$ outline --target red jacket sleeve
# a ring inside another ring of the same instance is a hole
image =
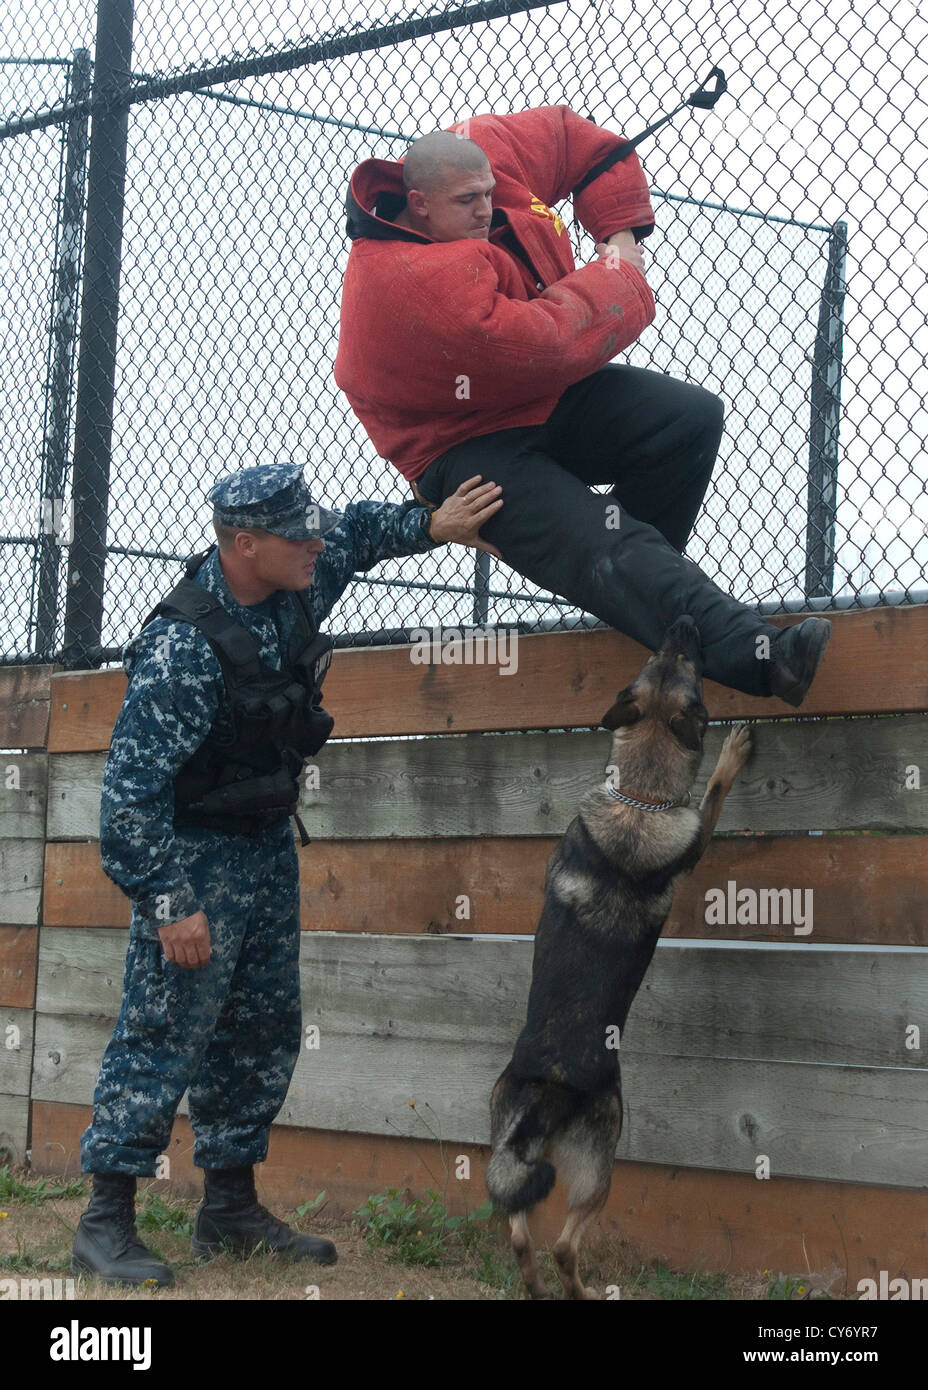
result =
[[[655,302],[643,274],[623,260],[614,268],[599,260],[571,272],[531,301],[520,301],[500,292],[493,248],[481,242],[459,241],[403,250],[384,261],[374,248],[369,273],[365,277],[365,346],[372,359],[402,363],[405,376],[415,383],[416,410],[446,412],[454,409],[455,383],[466,376],[469,401],[487,410],[555,395],[595,371],[636,340],[655,315]],[[370,406],[377,405],[374,383],[369,375],[354,387]],[[395,383],[385,375],[382,383],[389,405],[395,405]],[[338,380],[348,390],[354,383]]]
[[[541,107],[509,115],[484,114],[458,123],[453,129],[460,130],[482,147],[494,169],[520,181],[549,206],[565,198],[599,160],[623,143],[625,138],[603,129],[564,105]],[[599,241],[620,230],[636,227],[644,237],[653,230],[654,218],[647,182],[635,151],[592,181],[575,199],[574,210],[582,225]]]

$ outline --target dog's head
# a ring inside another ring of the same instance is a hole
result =
[[[702,651],[699,631],[693,619],[687,615],[676,620],[666,633],[662,646],[649,659],[635,681],[619,693],[614,703],[601,720],[603,727],[615,731],[623,731],[623,742],[649,741],[662,730],[681,748],[692,754],[700,754],[708,717],[702,698]]]

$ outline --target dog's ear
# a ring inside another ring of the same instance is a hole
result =
[[[619,727],[633,724],[641,718],[641,710],[636,700],[633,686],[629,686],[619,693],[613,706],[605,713],[600,722],[601,726],[612,731]]]
[[[692,751],[698,751],[701,747],[708,721],[708,712],[701,703],[695,703],[672,717],[669,722],[670,729],[685,747]]]

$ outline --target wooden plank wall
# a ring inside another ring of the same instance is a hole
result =
[[[0,751],[0,772],[0,1148],[9,1152],[17,1162],[23,1162],[28,1146],[30,1079],[32,1060],[39,918],[43,877],[47,786],[47,740],[52,666],[0,668]]]
[[[920,781],[928,766],[928,608],[901,607],[833,615],[836,630],[812,696],[801,711],[705,683],[713,720],[756,719],[756,752],[726,804],[717,837],[696,873],[679,887],[671,917],[621,1043],[629,1107],[610,1204],[602,1218],[649,1254],[704,1268],[838,1270],[853,1280],[880,1268],[916,1275],[928,1248],[924,1195],[928,1132],[925,1045],[913,1046],[913,1028],[928,1028],[927,809]],[[319,785],[305,791],[301,812],[314,843],[301,851],[304,1022],[318,1026],[320,1046],[302,1053],[262,1176],[265,1192],[297,1201],[324,1188],[346,1209],[389,1182],[433,1187],[450,1152],[473,1158],[470,1183],[450,1183],[449,1205],[479,1205],[488,1138],[487,1096],[521,1026],[546,861],[587,787],[601,777],[610,737],[591,726],[643,665],[645,650],[611,631],[522,637],[516,674],[482,666],[414,666],[407,648],[337,652],[325,687],[338,738],[318,755]],[[118,1010],[129,905],[101,871],[97,837],[101,773],[126,681],[113,671],[52,676],[47,763],[23,767],[33,788],[47,775],[43,904],[31,1090],[32,1162],[45,1172],[74,1170],[101,1054]],[[707,923],[707,892],[788,888],[805,921]],[[0,1005],[32,1013],[31,985],[11,985],[16,960],[28,954],[14,916],[0,953]],[[7,801],[1,852],[34,838],[35,812]],[[33,912],[28,866],[21,885],[11,848],[0,881],[0,900]],[[177,1120],[175,1181],[194,1184],[186,1120]],[[536,1221],[543,1236],[555,1230],[564,1209],[556,1191]],[[726,728],[708,732],[703,783]],[[771,1161],[770,1181],[753,1176],[760,1154]],[[9,1105],[31,1094],[10,1079]],[[853,1238],[837,1229],[853,1211]]]

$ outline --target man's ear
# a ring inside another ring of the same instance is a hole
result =
[[[607,729],[614,730],[619,727],[633,724],[641,718],[641,710],[636,700],[633,686],[629,686],[619,693],[613,706],[605,713],[600,722],[601,726]]]
[[[428,206],[426,197],[421,190],[410,189],[406,193],[407,208],[417,216],[422,217],[427,216],[427,210]]]
[[[692,751],[698,751],[701,747],[708,721],[708,712],[702,704],[695,704],[672,717],[669,722],[670,729],[685,747]]]

